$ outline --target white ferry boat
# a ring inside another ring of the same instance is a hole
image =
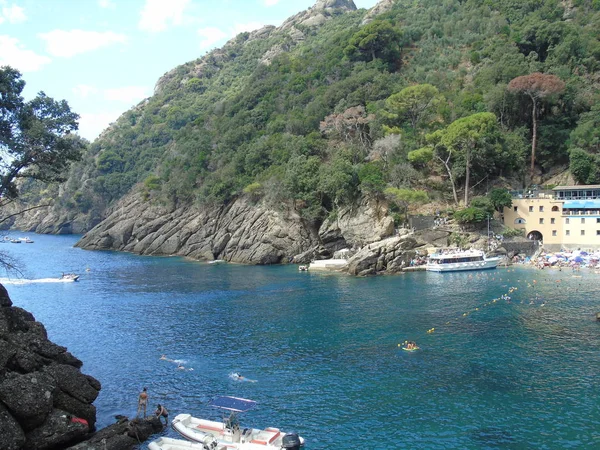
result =
[[[454,249],[452,250],[445,250],[439,253],[435,253],[429,256],[426,266],[426,271],[443,272],[478,270],[495,269],[498,265],[500,261],[500,257],[494,257],[488,258],[482,250],[462,250]]]

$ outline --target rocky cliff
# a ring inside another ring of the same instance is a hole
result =
[[[220,259],[232,262],[250,264],[274,264],[289,261],[292,257],[317,246],[325,248],[325,258],[339,248],[358,246],[379,240],[393,233],[393,223],[387,212],[387,203],[365,199],[353,209],[342,210],[336,220],[328,221],[317,231],[311,229],[293,209],[276,210],[263,204],[255,204],[247,198],[240,198],[228,205],[206,209],[195,207],[186,207],[170,210],[143,199],[142,195],[132,195],[125,198],[109,212],[108,217],[83,237],[77,245],[87,249],[110,249],[148,255],[178,255],[200,260],[213,260]]]
[[[0,448],[8,450],[65,448],[82,440],[95,429],[96,411],[93,402],[97,397],[101,387],[100,383],[92,377],[81,373],[82,362],[72,355],[64,348],[49,341],[44,326],[25,310],[13,306],[5,287],[0,285]]]
[[[121,415],[117,423],[95,432],[96,410],[93,404],[101,388],[100,382],[94,378],[81,372],[82,362],[64,348],[49,341],[44,326],[35,320],[32,314],[13,305],[5,288],[0,284],[0,450],[56,450],[61,449],[84,450],[131,450],[163,428],[159,419],[154,416],[147,419],[135,419],[131,421]]]

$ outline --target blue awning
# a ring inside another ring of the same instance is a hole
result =
[[[571,200],[563,202],[563,209],[600,209],[600,200]]]
[[[245,412],[255,407],[257,402],[251,400],[235,397],[223,396],[213,399],[209,404],[211,406],[232,411],[237,412]]]

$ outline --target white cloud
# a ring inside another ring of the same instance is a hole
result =
[[[18,39],[5,35],[0,35],[0,66],[8,65],[23,72],[31,72],[39,70],[43,66],[50,63],[52,60],[46,56],[36,54],[34,51],[28,50],[21,45]]]
[[[108,9],[113,9],[117,6],[116,5],[112,0],[98,0],[98,4],[101,8]]]
[[[165,30],[169,23],[173,25],[180,25],[184,19],[184,11],[190,2],[190,0],[147,0],[141,12],[140,20],[137,26],[142,30],[152,32],[157,32]]]
[[[13,24],[22,23],[27,19],[23,8],[13,4],[8,6],[3,6],[1,11],[1,15],[0,19],[6,19],[9,23]]]
[[[114,101],[118,101],[128,103],[136,103],[146,98],[150,95],[147,88],[143,86],[129,86],[125,87],[110,89],[104,89],[103,95],[106,100]]]
[[[209,48],[218,42],[228,37],[229,35],[220,29],[215,27],[208,27],[197,30],[197,34],[203,39],[200,42],[200,48],[204,50]]]
[[[280,0],[264,0],[264,5],[268,7],[271,6],[273,6],[279,3]]]
[[[99,135],[103,131],[124,112],[120,109],[119,111],[92,113],[80,113],[79,125],[79,129],[78,131],[79,135],[91,141],[95,140]]]
[[[77,96],[81,98],[87,98],[91,95],[98,93],[98,89],[94,86],[82,84],[80,84],[72,88],[72,92]]]
[[[73,56],[117,43],[124,43],[128,40],[125,35],[116,33],[109,31],[105,32],[101,32],[78,30],[64,31],[66,30],[54,30],[50,32],[39,34],[40,38],[46,41],[48,51],[51,55],[68,58]]]

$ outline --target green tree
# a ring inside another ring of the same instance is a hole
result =
[[[389,118],[402,121],[406,119],[410,122],[413,129],[416,129],[419,123],[436,104],[440,99],[439,92],[437,88],[429,84],[419,84],[421,85],[410,86],[403,89],[399,92],[388,97],[385,102],[385,109]]]
[[[489,199],[494,209],[499,212],[502,212],[503,208],[512,206],[512,197],[510,193],[507,189],[501,188],[493,188],[489,194]]]
[[[514,92],[520,92],[530,98],[532,105],[531,119],[532,121],[532,136],[531,159],[530,175],[533,177],[535,164],[536,151],[538,132],[537,134],[538,123],[539,105],[542,99],[563,92],[565,88],[565,84],[561,79],[554,75],[540,73],[536,72],[531,74],[514,78],[508,85],[508,90]]]
[[[363,193],[378,194],[382,192],[385,185],[384,175],[381,169],[380,164],[376,163],[366,163],[360,167],[358,174],[360,182],[360,188]]]
[[[478,150],[482,150],[484,146],[490,143],[491,137],[498,131],[496,117],[493,113],[478,113],[473,115],[463,118],[457,120],[447,127],[440,136],[440,143],[451,152],[462,152],[465,159],[465,187],[464,204],[468,205],[468,197],[470,185],[470,175],[472,154]]]
[[[600,172],[597,157],[580,148],[575,147],[570,150],[570,160],[569,169],[576,182],[584,184],[594,184],[598,182]]]
[[[402,33],[394,28],[389,22],[381,20],[374,20],[363,27],[351,37],[344,51],[344,52],[350,59],[355,60],[372,61],[378,58],[391,64],[395,64],[400,57]]]
[[[570,142],[572,146],[581,148],[594,153],[600,153],[600,103],[595,103],[589,112],[583,113],[580,117],[578,125],[572,132],[570,136]]]
[[[487,219],[488,213],[483,209],[475,206],[471,206],[454,212],[453,217],[459,224],[464,225],[472,225],[480,223]]]
[[[70,134],[78,129],[78,115],[71,111],[66,101],[56,101],[41,92],[31,101],[25,102],[21,94],[25,84],[18,71],[9,67],[2,67],[0,71],[0,146],[3,151],[0,157],[0,198],[11,199],[18,196],[17,180],[21,178],[29,178],[47,182],[54,181],[64,181],[69,164],[79,159],[84,145],[82,139]]]
[[[330,164],[321,165],[319,172],[319,189],[330,198],[334,206],[338,208],[341,204],[350,202],[357,193],[358,177],[350,161],[343,155],[337,154]]]
[[[408,213],[410,206],[418,204],[425,204],[430,201],[427,192],[421,190],[405,189],[390,187],[385,189],[384,193],[389,200],[396,204],[404,215],[407,222],[408,222]]]

